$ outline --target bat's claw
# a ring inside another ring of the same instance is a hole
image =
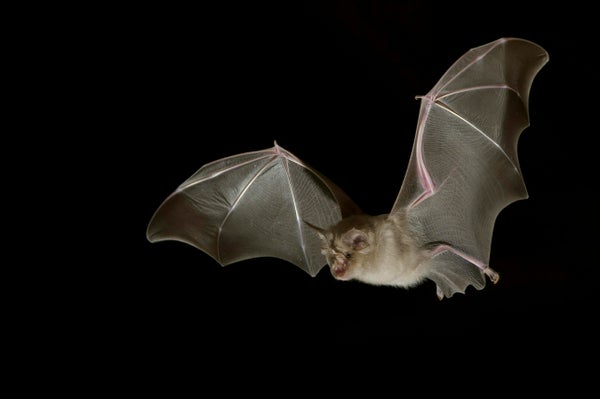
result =
[[[437,296],[440,301],[444,299],[444,294],[440,287],[437,284],[436,286],[436,292]]]
[[[492,282],[492,283],[496,284],[499,280],[500,276],[499,275],[496,271],[489,267],[483,269],[484,274],[488,276]]]

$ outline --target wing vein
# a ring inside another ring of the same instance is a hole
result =
[[[219,226],[217,234],[216,243],[216,248],[217,258],[221,264],[223,263],[220,250],[221,246],[220,242],[222,234],[222,230],[228,219],[234,210],[249,188],[256,180],[271,164],[273,160],[277,156],[271,156],[271,158],[264,166],[260,168],[248,182],[236,197],[227,213]],[[265,156],[258,158],[259,159],[265,158],[267,156]],[[255,159],[250,162],[254,162],[258,159]],[[251,161],[243,163],[246,164]],[[234,167],[229,169],[235,169]]]
[[[459,119],[464,123],[468,125],[472,128],[491,143],[499,150],[512,166],[517,174],[520,174],[519,170],[512,160],[504,150],[500,144],[495,141],[482,130],[478,127],[456,112],[445,104],[437,101],[436,100],[435,104],[455,117]]]
[[[432,102],[429,98],[425,97],[426,104],[420,122],[419,120],[416,136],[416,153],[417,171],[421,185],[425,191],[409,205],[409,208],[414,207],[433,194],[435,190],[435,184],[426,166],[423,151],[423,141],[424,131],[431,108]]]
[[[292,202],[294,207],[294,212],[296,217],[296,221],[299,233],[300,240],[300,244],[305,261],[308,268],[310,269],[310,261],[307,254],[302,227],[302,221],[299,208],[298,203],[294,189],[290,171],[289,168],[288,161],[290,158],[286,157],[282,157],[282,163],[288,182],[288,184],[292,198]]]
[[[501,89],[505,89],[510,90],[516,94],[521,99],[520,93],[515,89],[505,84],[498,84],[494,85],[487,85],[468,87],[460,90],[456,90],[452,92],[449,92],[440,96],[435,97],[437,101],[446,97],[462,93],[474,91],[478,90]]]
[[[247,161],[233,165],[233,166],[218,170],[212,173],[208,176],[192,181],[188,182],[184,182],[181,186],[178,187],[177,192],[187,189],[196,185],[212,179],[217,177],[222,174],[261,160],[262,159],[272,157],[272,155],[266,154],[259,157],[251,159]],[[208,163],[205,167],[210,165]],[[227,157],[230,158],[235,158],[233,157]]]
[[[494,49],[502,43],[504,43],[503,41],[499,41],[488,49],[485,53],[481,54],[472,61],[467,64],[451,78],[442,86],[438,90],[437,92],[440,92],[447,86],[467,70],[473,65],[478,62],[482,59]],[[461,59],[460,58],[448,69],[452,70],[453,66]]]

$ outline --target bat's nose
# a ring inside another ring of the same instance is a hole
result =
[[[346,267],[348,263],[348,259],[345,256],[338,254],[335,257],[335,264],[337,264],[341,266]]]

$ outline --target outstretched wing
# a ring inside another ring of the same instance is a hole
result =
[[[327,262],[320,251],[321,241],[305,222],[321,227],[327,227],[336,223],[349,214],[360,212],[358,208],[340,188],[296,157],[275,143],[274,148],[231,156],[205,165],[186,181],[160,205],[148,225],[147,234],[148,241],[177,240],[190,244],[207,253],[223,266],[250,258],[263,257],[277,257],[293,263],[314,277]]]
[[[532,42],[516,38],[503,38],[470,50],[453,64],[429,93],[421,98],[421,106],[412,153],[403,183],[391,213],[406,210],[424,245],[429,247],[433,256],[429,277],[438,285],[438,295],[448,297],[457,292],[463,292],[469,284],[481,289],[485,284],[485,273],[494,280],[499,276],[488,267],[494,221],[502,209],[516,200],[527,198],[527,191],[522,176],[517,153],[517,145],[520,134],[529,125],[528,98],[533,79],[549,58],[545,50]]]

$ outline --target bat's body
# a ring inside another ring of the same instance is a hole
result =
[[[428,251],[420,246],[411,228],[407,224],[405,215],[401,213],[394,215],[381,215],[377,216],[359,215],[347,217],[337,224],[327,229],[319,231],[319,235],[323,241],[322,252],[325,256],[330,267],[332,275],[339,280],[356,280],[375,285],[389,285],[403,287],[415,286],[422,282],[427,276],[427,261],[429,257]]]
[[[418,285],[428,278],[432,279],[433,259],[439,255],[446,252],[465,259],[477,267],[495,283],[499,278],[498,274],[488,266],[481,263],[444,242],[428,242],[423,239],[421,227],[409,223],[406,211],[400,211],[395,213],[376,216],[361,214],[345,218],[337,224],[326,229],[320,229],[313,225],[322,240],[322,253],[326,258],[332,274],[338,280],[355,280],[374,285],[386,285],[407,288]],[[437,296],[442,300],[444,281],[439,281]]]
[[[522,39],[503,38],[471,50],[457,60],[428,94],[420,97],[421,106],[411,158],[396,201],[388,215],[366,216],[338,186],[277,144],[273,148],[236,155],[209,163],[200,169],[163,202],[150,223],[147,234],[149,241],[179,240],[196,246],[224,265],[250,258],[272,256],[289,261],[314,276],[328,263],[333,276],[339,280],[358,280],[369,284],[413,287],[428,279],[436,282],[438,298],[449,297],[471,285],[478,289],[485,287],[486,276],[496,283],[499,275],[488,265],[494,222],[499,212],[511,202],[528,197],[517,157],[517,144],[520,133],[529,125],[528,94],[534,77],[548,60],[548,54],[538,45]]]

